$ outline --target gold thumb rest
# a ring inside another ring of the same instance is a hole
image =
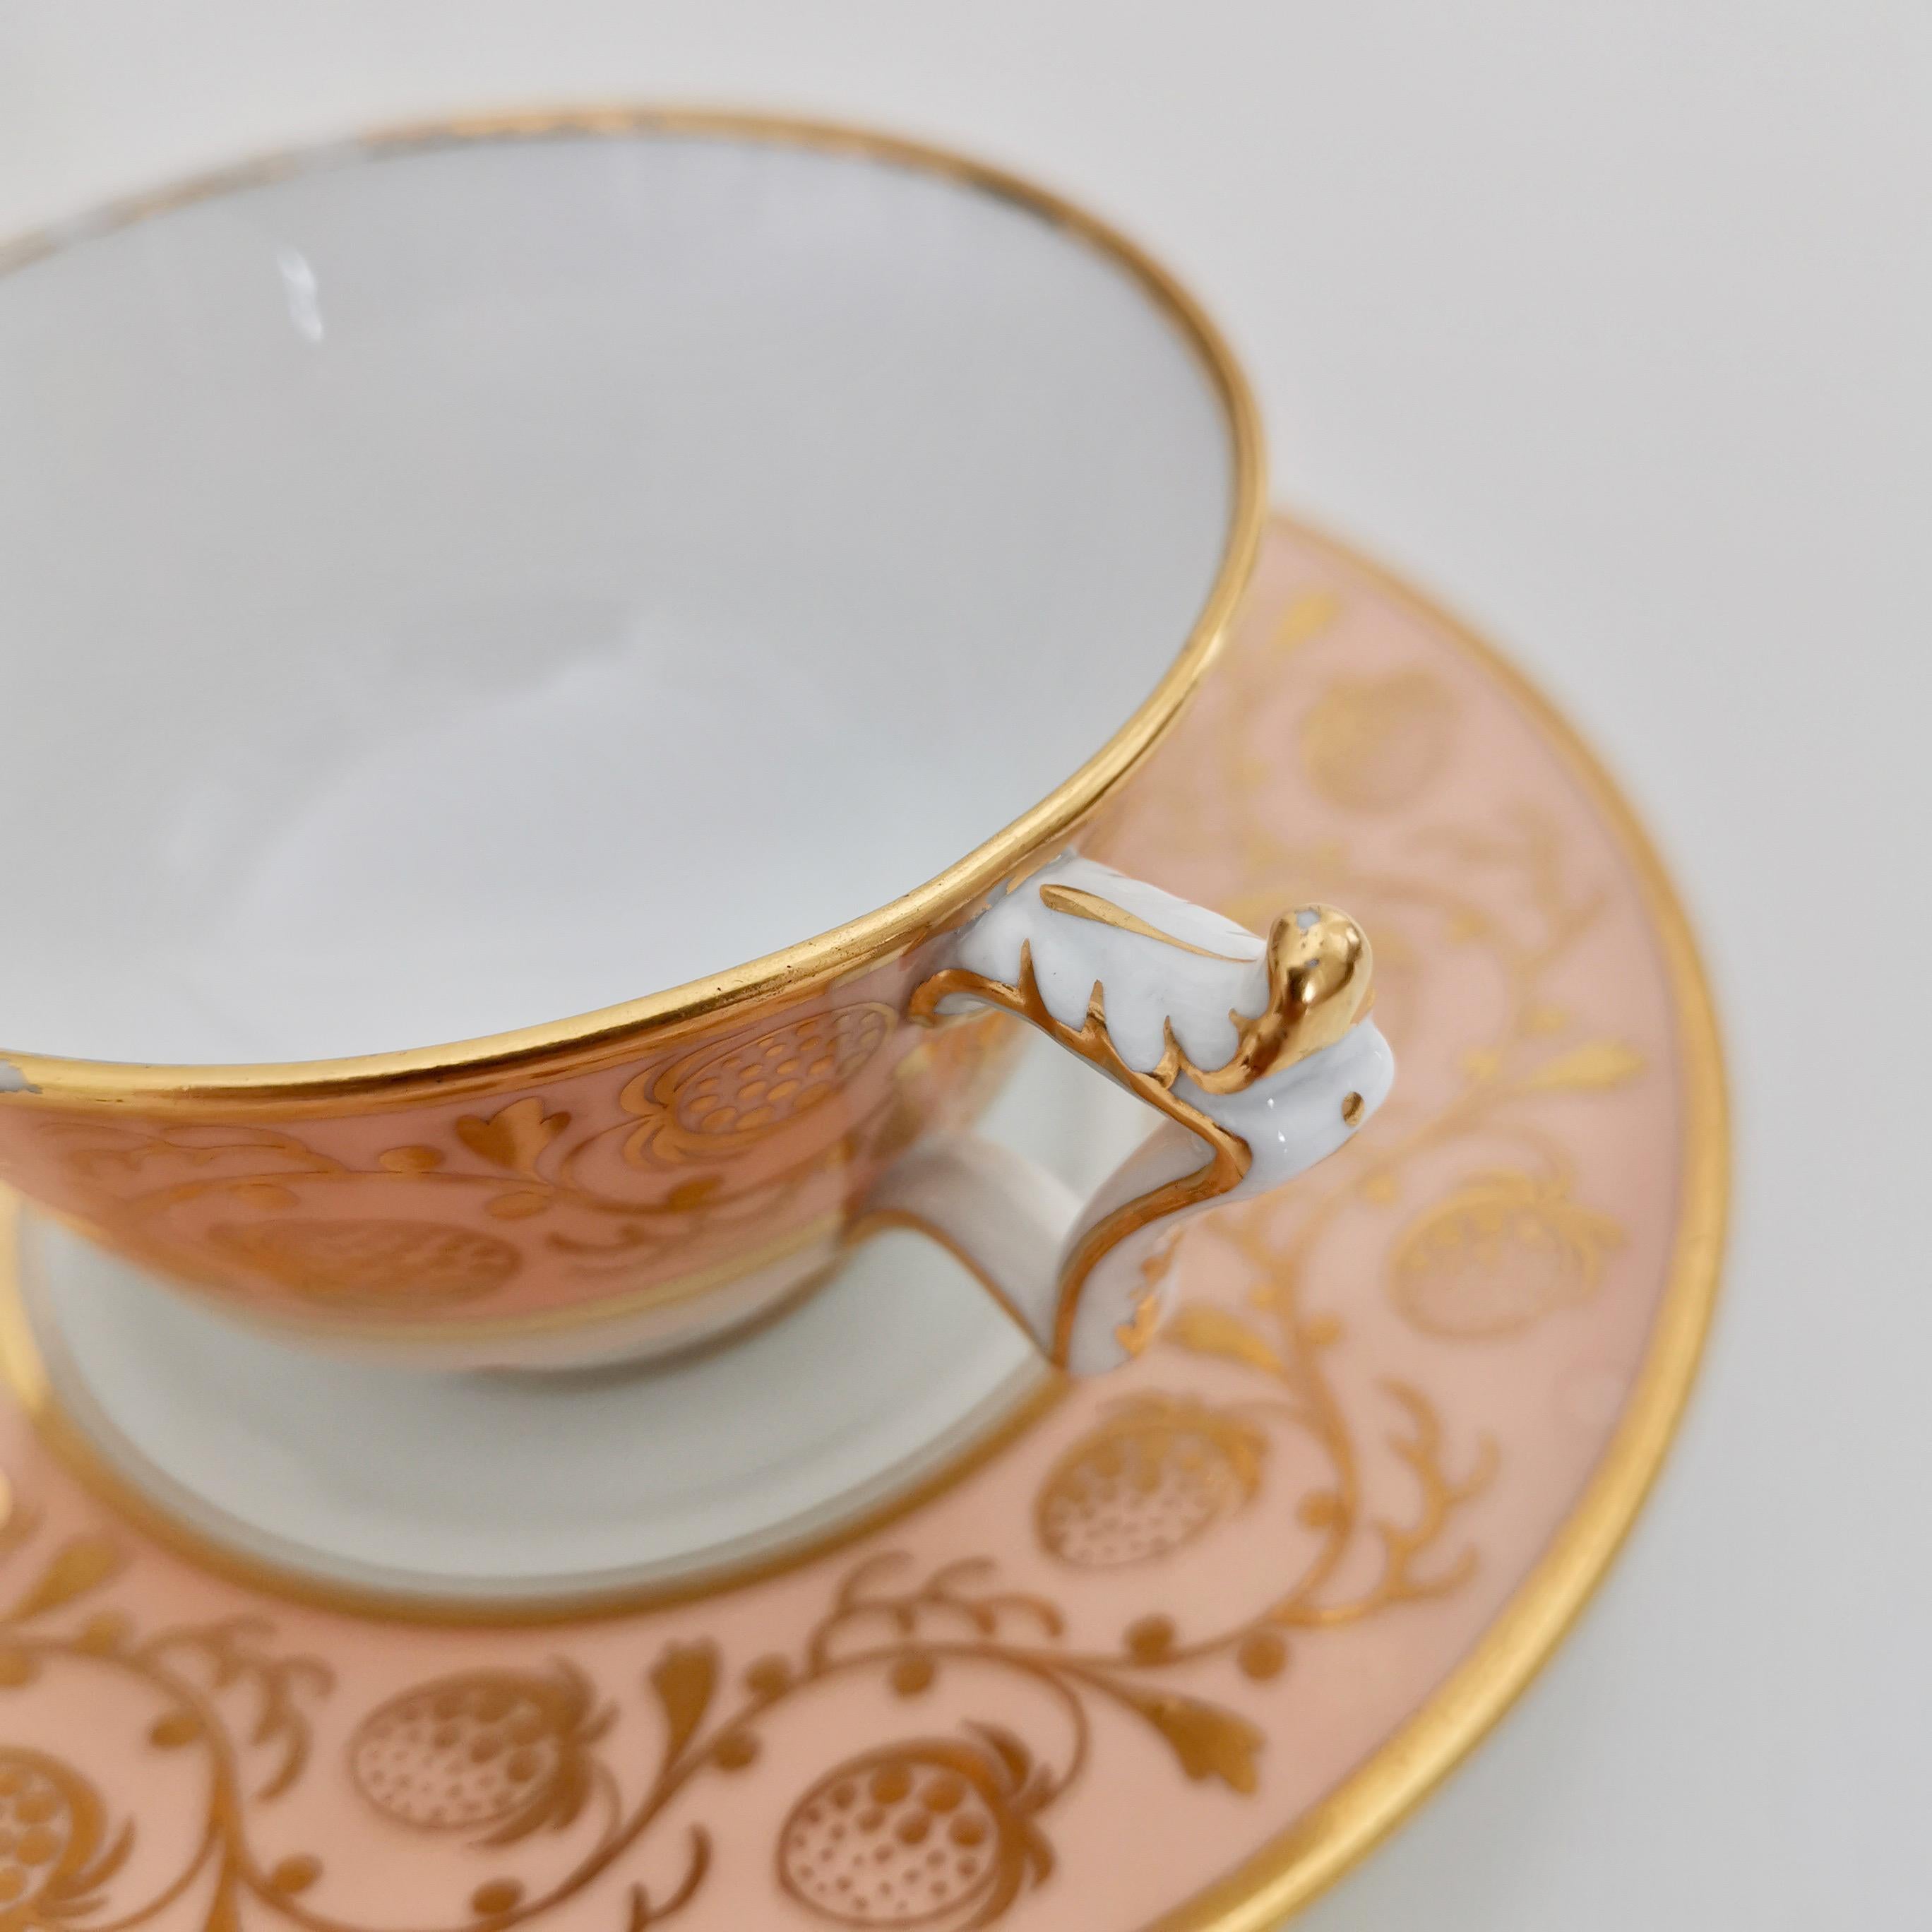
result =
[[[910,996],[906,1017],[921,1026],[938,1024],[941,1004],[950,997],[968,998],[1017,1016],[1197,1136],[1209,1151],[1202,1167],[1120,1204],[1085,1231],[1063,1264],[1058,1293],[1052,1360],[1065,1368],[1082,1292],[1096,1266],[1114,1246],[1154,1222],[1231,1192],[1246,1176],[1252,1161],[1249,1143],[1174,1090],[1184,1076],[1199,1092],[1220,1096],[1239,1092],[1336,1042],[1369,1013],[1373,1003],[1373,951],[1363,929],[1346,912],[1320,904],[1280,914],[1270,926],[1264,956],[1268,997],[1258,1014],[1229,1013],[1239,1037],[1234,1054],[1219,1068],[1201,1069],[1185,1054],[1168,1022],[1164,1054],[1151,1071],[1138,1071],[1121,1058],[1108,1033],[1102,984],[1095,980],[1082,1024],[1076,1030],[1055,1018],[1040,991],[1029,944],[1022,943],[1017,984],[1009,986],[966,968],[945,968],[920,983]],[[1051,887],[1053,909],[1141,933],[1188,952],[1202,952],[1093,894]],[[1137,1354],[1152,1337],[1153,1275],[1132,1317],[1114,1330],[1127,1352]]]

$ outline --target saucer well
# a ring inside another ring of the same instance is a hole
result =
[[[286,1472],[286,1516],[272,1520],[273,1416],[234,1388],[246,1436],[188,1454],[164,1393],[136,1402],[137,1361],[165,1380],[178,1337],[104,1334],[83,1256],[40,1229],[18,1253],[0,1410],[0,1912],[24,1928],[357,1932],[846,1927],[1261,1932],[1359,1858],[1481,1736],[1560,1639],[1637,1511],[1689,1388],[1715,1291],[1726,1165],[1720,1072],[1708,999],[1682,917],[1641,830],[1582,745],[1517,675],[1444,614],[1332,542],[1278,520],[1240,632],[1199,701],[1093,850],[1244,920],[1303,898],[1346,904],[1376,935],[1381,1022],[1402,1066],[1396,1095],[1359,1141],[1299,1187],[1190,1226],[1174,1254],[1179,1307],[1157,1343],[1117,1376],[1034,1394],[962,1340],[927,1401],[876,1392],[917,1360],[846,1351],[870,1369],[872,1446],[794,1520],[742,1489],[831,1450],[719,1466],[721,1522],[752,1526],[743,1549],[687,1536],[668,1570],[615,1517],[650,1500],[628,1473],[579,1522],[596,1544],[576,1594],[500,1587],[521,1504],[481,1463],[467,1503],[484,1548],[460,1588],[449,1557],[336,1507],[324,1522],[314,1469]],[[971,1292],[882,1246],[860,1262],[936,1324]],[[782,1352],[790,1324],[856,1321],[864,1298],[838,1281],[753,1340]],[[331,1480],[365,1485],[376,1514],[426,1479],[344,1453]],[[208,1499],[223,1459],[260,1461]]]
[[[176,1525],[238,1564],[388,1613],[461,1617],[506,1607],[556,1616],[725,1581],[870,1518],[986,1449],[1054,1397],[1058,1385],[1030,1343],[943,1247],[906,1232],[884,1232],[729,1340],[644,1367],[463,1375],[317,1354],[178,1294],[159,1294],[138,1269],[24,1206],[19,1211],[15,1282],[0,1301],[0,1360],[54,1432],[164,1536]],[[1142,1104],[1030,1035],[980,1130],[1090,1192],[1147,1132]]]

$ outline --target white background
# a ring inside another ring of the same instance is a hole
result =
[[[1171,260],[1226,322],[1257,378],[1272,434],[1276,492],[1433,586],[1516,653],[1583,722],[1635,793],[1679,872],[1712,958],[1730,1036],[1739,1129],[1738,1213],[1727,1296],[1703,1385],[1654,1505],[1579,1634],[1496,1737],[1390,1847],[1307,1916],[1311,1927],[1494,1932],[1920,1926],[1932,1918],[1932,1270],[1928,1270],[1928,838],[1927,531],[1932,527],[1932,11],[1919,0],[1564,0],[1154,5],[1134,0],[956,0],[956,4],[566,0],[0,0],[0,232],[251,148],[424,112],[548,98],[682,98],[790,106],[895,124],[1006,159],[1114,214]]]

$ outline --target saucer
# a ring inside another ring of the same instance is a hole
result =
[[[1358,1142],[1286,1195],[1195,1223],[1175,1250],[1178,1310],[1154,1346],[1113,1378],[1044,1386],[939,1262],[896,1237],[740,1346],[679,1364],[687,1460],[622,1426],[632,1382],[575,1390],[587,1443],[549,1444],[531,1413],[556,1390],[491,1384],[451,1397],[444,1463],[376,1429],[365,1371],[349,1370],[306,1410],[256,1337],[212,1356],[193,1324],[56,1230],[26,1226],[9,1290],[0,1426],[0,1906],[26,1924],[344,1932],[850,1927],[1261,1932],[1359,1858],[1482,1735],[1559,1640],[1636,1513],[1688,1389],[1715,1290],[1726,1160],[1720,1078],[1708,997],[1670,887],[1628,809],[1579,741],[1519,676],[1444,614],[1332,542],[1278,520],[1240,633],[1196,707],[1090,849],[1250,922],[1302,898],[1345,904],[1376,935],[1379,1019],[1402,1065],[1397,1093]],[[532,1492],[494,1442],[516,1430],[548,1472]],[[1045,1090],[1011,1103],[1012,1131],[1040,1131]],[[572,1466],[595,1490],[561,1508]]]

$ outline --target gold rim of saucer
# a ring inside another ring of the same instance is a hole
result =
[[[885,907],[820,934],[712,976],[589,1012],[517,1030],[428,1047],[306,1062],[218,1065],[130,1064],[0,1050],[9,1103],[139,1101],[148,1113],[266,1103],[284,1113],[354,1094],[386,1105],[431,1089],[452,1095],[540,1063],[548,1072],[578,1069],[633,1054],[640,1036],[670,1034],[723,1011],[819,987],[905,949],[948,921],[1044,844],[1064,837],[1112,794],[1167,734],[1222,647],[1249,580],[1267,520],[1262,428],[1247,381],[1220,332],[1173,274],[1112,225],[1022,176],[947,148],[887,133],[832,122],[734,110],[616,104],[484,114],[411,124],[264,156],[107,206],[91,214],[0,244],[0,274],[22,268],[78,238],[110,232],[174,208],[314,167],[480,142],[634,135],[735,138],[859,155],[950,178],[1016,204],[1077,236],[1136,280],[1199,358],[1222,401],[1228,431],[1232,466],[1228,530],[1216,575],[1188,638],[1152,692],[1105,745],[1043,800],[957,862]]]

